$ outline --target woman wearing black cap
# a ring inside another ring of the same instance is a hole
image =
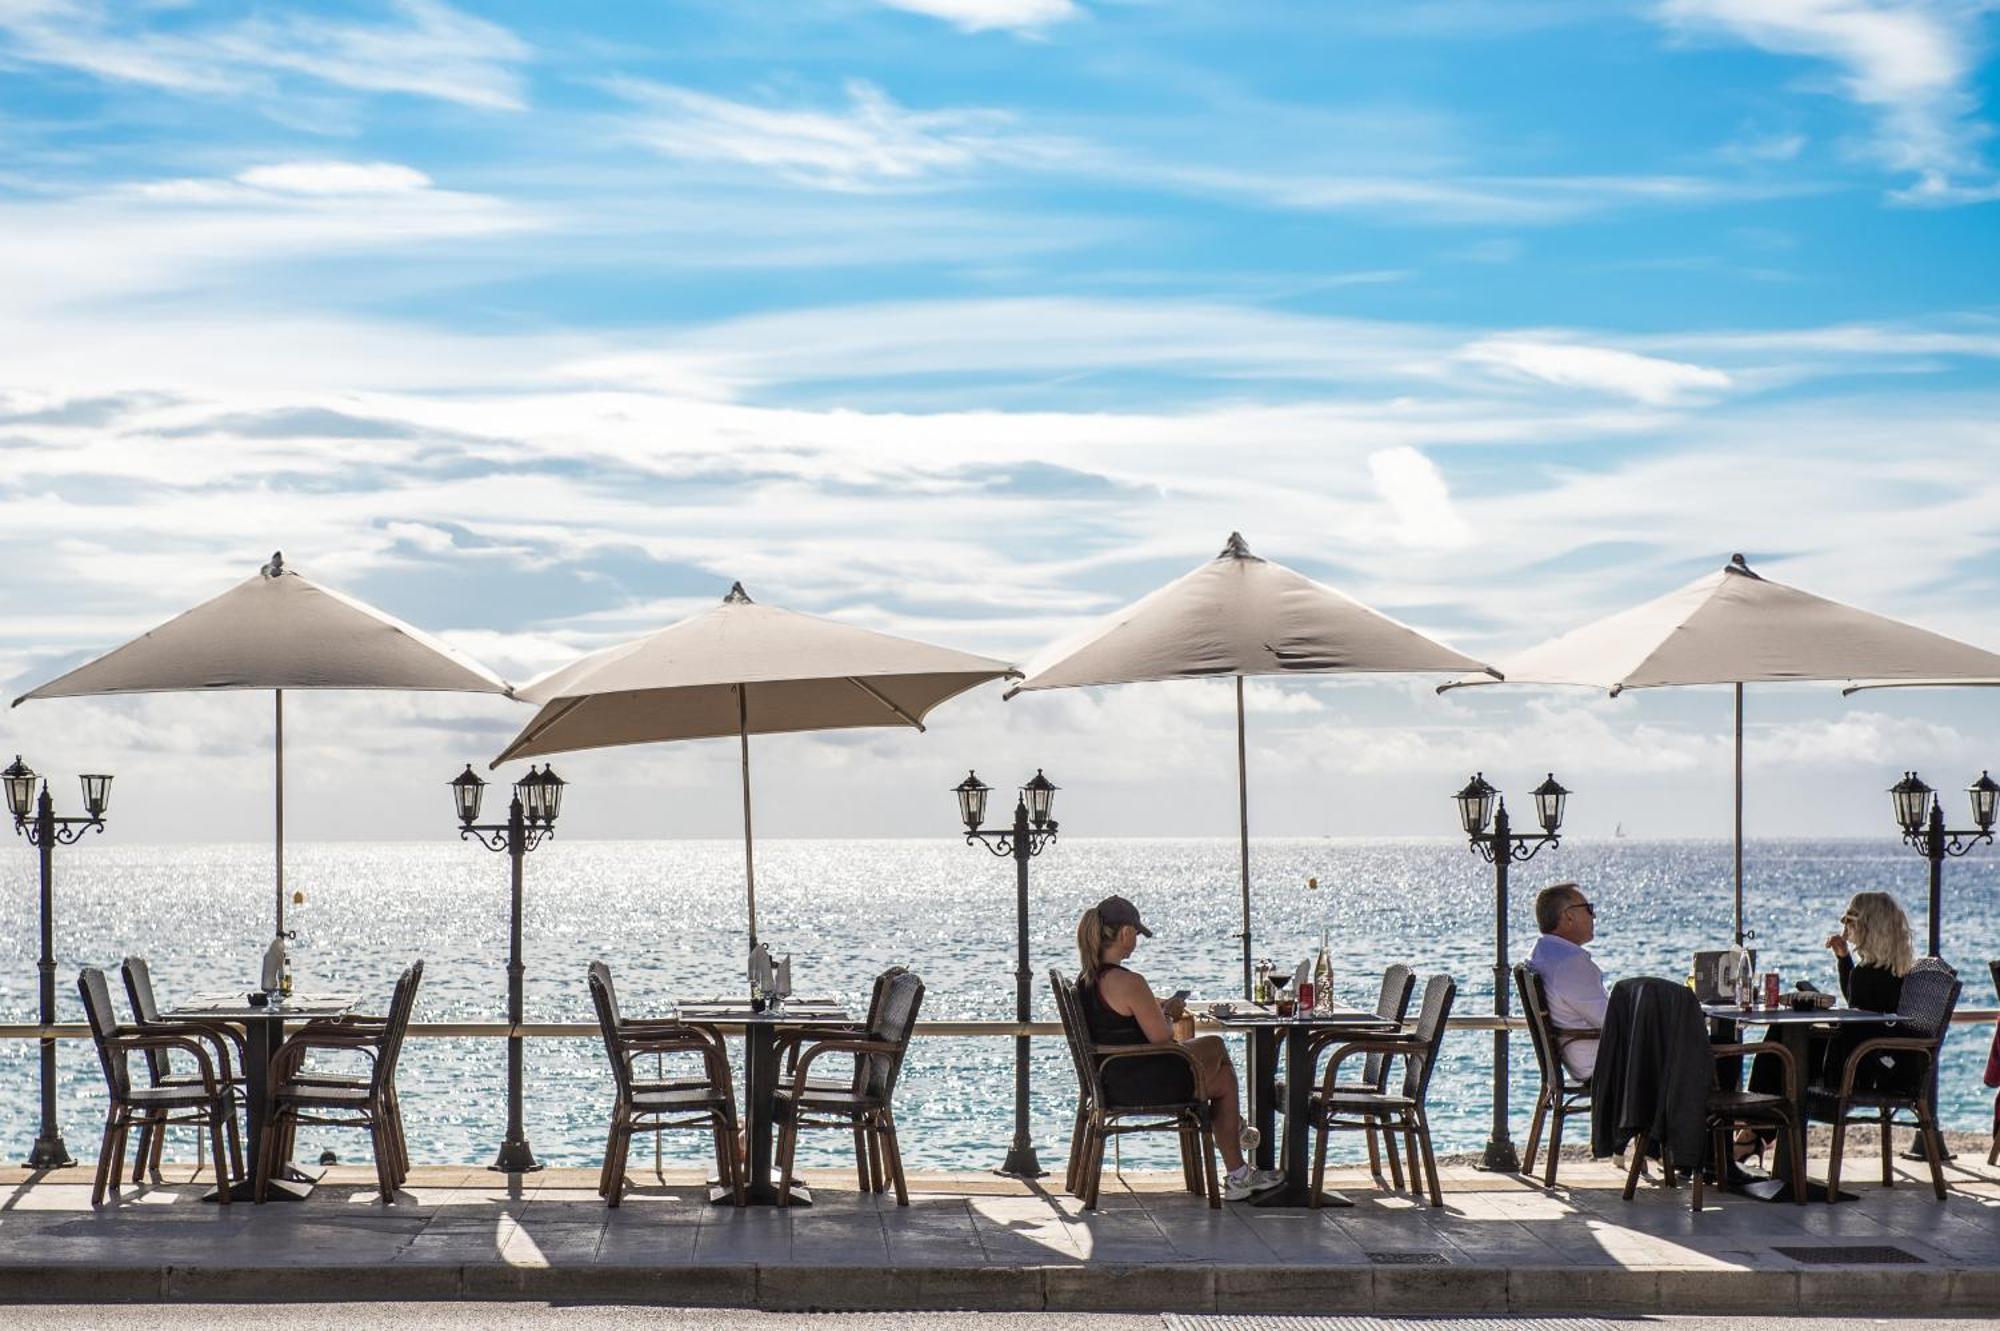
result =
[[[1083,914],[1077,932],[1081,969],[1076,988],[1093,1041],[1101,1045],[1174,1044],[1171,1023],[1185,1005],[1178,996],[1161,1004],[1144,977],[1120,964],[1136,949],[1138,937],[1152,935],[1129,900],[1114,894]],[[1224,1196],[1237,1202],[1282,1181],[1282,1173],[1250,1169],[1243,1156],[1246,1132],[1238,1104],[1237,1081],[1225,1042],[1212,1034],[1184,1042],[1201,1067],[1217,1145],[1228,1169]],[[1163,1055],[1158,1058],[1119,1058],[1106,1064],[1103,1076],[1105,1095],[1114,1102],[1141,1105],[1189,1100],[1195,1093],[1193,1074],[1184,1059]]]

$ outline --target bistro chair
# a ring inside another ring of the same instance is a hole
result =
[[[1448,975],[1436,975],[1427,982],[1418,1018],[1408,1033],[1394,1036],[1372,1036],[1343,1043],[1332,1054],[1320,1087],[1308,1097],[1308,1121],[1316,1131],[1310,1206],[1318,1208],[1323,1187],[1329,1135],[1334,1131],[1383,1132],[1391,1160],[1395,1157],[1397,1133],[1403,1134],[1412,1191],[1421,1197],[1426,1179],[1432,1207],[1443,1207],[1426,1110],[1427,1093],[1456,993],[1456,982]],[[1403,1077],[1400,1092],[1341,1088],[1340,1065],[1355,1054],[1376,1054],[1402,1061]]]
[[[870,1174],[864,1190],[880,1193],[893,1183],[899,1206],[908,1206],[908,1192],[893,1113],[893,1097],[925,992],[925,984],[914,972],[898,967],[879,980],[870,1025],[864,1039],[842,1034],[801,1045],[791,1082],[774,1090],[774,1111],[780,1125],[778,1206],[788,1206],[799,1129],[814,1127],[845,1127],[857,1134],[857,1153],[865,1152]],[[811,1078],[812,1065],[823,1056],[853,1055],[852,1077],[846,1082]]]
[[[1792,1200],[1801,1205],[1806,1201],[1805,1136],[1797,1109],[1799,1084],[1797,1066],[1791,1051],[1777,1040],[1743,1043],[1715,1043],[1703,1036],[1701,1046],[1707,1057],[1708,1089],[1702,1103],[1702,1131],[1698,1137],[1720,1187],[1732,1164],[1736,1129],[1775,1130],[1784,1135],[1779,1147],[1779,1160],[1790,1159]],[[1701,1160],[1677,1161],[1667,1140],[1657,1140],[1645,1127],[1639,1127],[1629,1145],[1629,1166],[1621,1196],[1631,1201],[1650,1153],[1658,1146],[1664,1185],[1677,1188],[1680,1171],[1692,1176],[1690,1209],[1697,1214],[1702,1210],[1705,1178]],[[1668,1005],[1660,1015],[1667,1047],[1672,1048],[1671,1024],[1684,1021],[1695,1031],[1707,1030],[1701,1004],[1695,990],[1663,980],[1631,979],[1619,982],[1611,1001],[1611,1015],[1619,1014],[1625,986],[1648,986]],[[1781,1067],[1785,1084],[1782,1095],[1739,1089],[1743,1059],[1764,1054],[1773,1056]],[[1641,1026],[1637,1015],[1622,1031],[1634,1034]],[[1623,1011],[1636,1015],[1643,994]],[[1638,1040],[1632,1056],[1646,1045]],[[1654,1119],[1655,1128],[1667,1120]]]
[[[1837,1085],[1810,1084],[1805,1091],[1806,1118],[1833,1127],[1828,1169],[1828,1201],[1837,1202],[1847,1126],[1875,1121],[1881,1129],[1881,1185],[1893,1187],[1892,1138],[1898,1112],[1908,1112],[1921,1133],[1936,1198],[1942,1202],[1948,1194],[1941,1166],[1944,1151],[1933,1104],[1935,1074],[1942,1045],[1963,986],[1954,973],[1942,962],[1923,958],[1904,978],[1895,1018],[1895,1035],[1866,1038],[1847,1056]],[[1903,1088],[1873,1089],[1856,1084],[1867,1060],[1891,1051],[1911,1054],[1921,1066],[1921,1075]]]
[[[842,1026],[816,1026],[810,1029],[782,1030],[775,1033],[774,1040],[786,1053],[781,1079],[788,1081],[795,1077],[800,1047],[810,1041],[826,1039],[841,1035],[864,1038],[879,1025],[885,1014],[884,1004],[891,990],[893,980],[908,969],[901,966],[891,966],[875,978],[867,1015],[863,1021]],[[876,1135],[866,1132],[857,1124],[854,1129],[857,1175],[861,1192],[880,1192],[886,1177],[880,1157],[880,1144]],[[814,1089],[836,1091],[851,1089],[851,1081],[838,1078],[809,1078],[808,1086]]]
[[[204,1041],[213,1055],[217,1080],[241,1088],[248,1059],[246,1038],[241,1030],[224,1022],[165,1022],[161,1018],[147,960],[137,956],[124,958],[120,972],[138,1031],[182,1035]],[[199,1084],[199,1074],[174,1068],[168,1048],[150,1048],[144,1053],[151,1087]],[[149,1119],[141,1125],[134,1161],[134,1179],[138,1178],[142,1169],[158,1179],[165,1133]],[[206,1137],[197,1132],[197,1169],[205,1150]],[[240,1177],[244,1172],[240,1156],[232,1159],[232,1172]]]
[[[1572,1081],[1561,1056],[1564,1047],[1578,1040],[1598,1040],[1602,1032],[1594,1028],[1558,1028],[1549,1013],[1543,979],[1524,962],[1513,966],[1513,978],[1525,1017],[1541,1081],[1534,1109],[1521,1172],[1532,1177],[1544,1121],[1549,1127],[1544,1185],[1552,1189],[1556,1183],[1565,1118],[1580,1113],[1587,1119],[1592,1107],[1592,1088],[1589,1080]]]
[[[272,1058],[270,1098],[262,1142],[258,1143],[256,1201],[265,1201],[271,1175],[289,1156],[298,1124],[366,1128],[370,1135],[382,1205],[394,1204],[397,1189],[408,1177],[407,1153],[395,1090],[396,1069],[425,966],[420,958],[404,970],[397,980],[386,1019],[311,1022],[286,1040]],[[306,1055],[313,1052],[357,1052],[368,1060],[368,1076],[351,1078],[306,1071]]]
[[[101,1206],[107,1189],[121,1185],[126,1139],[135,1122],[162,1132],[168,1125],[189,1125],[208,1129],[212,1146],[219,1203],[230,1203],[229,1162],[241,1159],[233,1087],[219,1076],[208,1048],[193,1036],[118,1025],[105,972],[88,966],[79,974],[79,991],[107,1085],[108,1101],[106,1121],[92,1192],[92,1207]],[[196,1075],[179,1084],[133,1087],[128,1062],[130,1054],[156,1051],[182,1051],[194,1060]]]
[[[1079,1079],[1078,1133],[1072,1142],[1069,1190],[1090,1210],[1098,1206],[1105,1145],[1114,1137],[1140,1132],[1173,1131],[1180,1137],[1184,1167],[1193,1191],[1205,1192],[1211,1208],[1221,1208],[1221,1194],[1214,1162],[1214,1139],[1202,1068],[1182,1044],[1101,1046],[1093,1043],[1072,981],[1053,968],[1049,976]],[[1116,1059],[1135,1057],[1181,1057],[1188,1062],[1195,1088],[1190,1100],[1150,1105],[1117,1104],[1106,1097],[1101,1076],[1105,1066]],[[1201,1187],[1192,1187],[1198,1168]]]
[[[1415,990],[1415,974],[1411,967],[1396,962],[1386,968],[1382,976],[1374,1015],[1399,1033],[1406,1016]],[[1392,1069],[1392,1057],[1373,1051],[1365,1056],[1360,1076],[1336,1083],[1336,1091],[1365,1091],[1385,1094]],[[1371,1176],[1379,1180],[1382,1176],[1382,1161],[1377,1132],[1372,1129],[1365,1133]],[[1320,1032],[1315,1038],[1313,1054],[1315,1068],[1320,1051],[1343,1042],[1343,1033],[1336,1028]],[[1401,1169],[1394,1146],[1386,1153],[1396,1189],[1402,1188]],[[1278,1104],[1286,1103],[1285,1092],[1280,1088],[1275,1092]]]
[[[710,1132],[720,1178],[731,1190],[735,1206],[745,1206],[745,1172],[736,1152],[736,1113],[728,1058],[720,1038],[699,1028],[671,1019],[633,1019],[621,1017],[610,968],[600,960],[588,966],[588,983],[601,1034],[613,1072],[615,1093],[605,1155],[597,1188],[609,1208],[621,1204],[631,1140],[634,1134],[695,1127]],[[691,1054],[699,1057],[702,1075],[674,1080],[642,1080],[635,1072],[634,1059],[647,1053],[655,1056]]]

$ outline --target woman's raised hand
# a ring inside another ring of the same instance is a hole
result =
[[[1843,933],[1834,933],[1827,938],[1824,946],[1833,951],[1837,956],[1844,957],[1848,955],[1849,950],[1847,941]]]

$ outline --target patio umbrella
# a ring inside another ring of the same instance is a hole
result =
[[[1133,603],[1081,637],[1051,648],[1024,681],[1006,693],[1148,681],[1234,677],[1235,688],[1244,982],[1249,991],[1252,961],[1244,679],[1254,675],[1492,671],[1487,667],[1305,575],[1252,554],[1240,533],[1233,533],[1215,559]]]
[[[1739,553],[1726,566],[1660,598],[1564,634],[1505,662],[1505,682],[1517,684],[1570,684],[1606,688],[1614,697],[1626,689],[1707,684],[1733,684],[1735,697],[1734,880],[1735,938],[1743,941],[1743,699],[1745,683],[1824,680],[1936,681],[2000,677],[2000,656],[1909,624],[1832,601],[1759,576]],[[1440,690],[1492,681],[1469,678],[1441,686]]]
[[[718,606],[641,638],[592,653],[517,690],[516,696],[542,706],[491,766],[514,759],[617,746],[734,735],[739,738],[749,932],[752,947],[757,941],[749,735],[906,725],[922,731],[925,716],[939,704],[979,684],[1020,673],[1003,662],[752,602],[738,582]]]
[[[14,703],[51,698],[158,692],[271,689],[274,697],[276,932],[284,933],[284,694],[287,689],[376,689],[508,693],[506,682],[441,641],[354,598],[317,583],[284,565],[282,554],[276,552],[258,574],[118,648],[17,698]]]

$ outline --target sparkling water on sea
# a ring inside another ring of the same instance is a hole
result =
[[[928,983],[925,1018],[1005,1019],[1013,1013],[1014,866],[956,841],[771,841],[758,845],[760,927],[775,952],[794,955],[795,988],[864,1008],[873,975],[891,963],[911,964]],[[611,963],[628,1013],[661,1012],[673,997],[740,991],[744,940],[741,845],[733,842],[568,842],[557,838],[529,857],[525,923],[528,1021],[591,1021],[583,969],[595,957]],[[414,956],[427,960],[418,1021],[496,1021],[504,1018],[507,882],[505,859],[457,843],[293,845],[287,879],[309,899],[292,914],[298,987],[362,992],[365,1010],[382,1011],[397,971]],[[1330,934],[1340,999],[1371,1005],[1381,967],[1395,960],[1458,977],[1460,1014],[1492,1010],[1492,869],[1456,841],[1297,839],[1254,842],[1256,953],[1293,963]],[[56,946],[61,1020],[80,1022],[76,970],[145,954],[162,999],[251,983],[271,925],[271,851],[266,845],[135,847],[97,838],[58,854]],[[1031,924],[1037,1017],[1052,1019],[1046,969],[1074,969],[1074,922],[1081,909],[1111,891],[1132,897],[1156,931],[1132,962],[1163,993],[1188,985],[1198,998],[1239,995],[1237,851],[1233,840],[1065,840],[1033,862]],[[1558,877],[1578,878],[1599,906],[1597,955],[1607,974],[1685,976],[1690,949],[1725,945],[1731,924],[1727,843],[1614,841],[1569,843],[1515,869],[1510,949],[1517,961],[1533,943],[1532,892]],[[1852,891],[1885,888],[1903,899],[1922,943],[1925,863],[1904,846],[1881,839],[1749,845],[1747,911],[1768,967],[1833,988],[1835,971],[1821,945]],[[897,1095],[903,1150],[911,1167],[982,1168],[997,1164],[1011,1135],[1013,1042],[993,1037],[918,1040]],[[504,1129],[503,1043],[495,1039],[413,1039],[402,1057],[400,1087],[412,1153],[425,1162],[488,1163]],[[610,1082],[601,1045],[593,1038],[528,1041],[527,1132],[547,1163],[593,1165],[601,1153]],[[1978,852],[1946,869],[1946,954],[1966,979],[1965,1008],[1993,1003],[1985,960],[2000,953],[2000,855]],[[34,1020],[37,952],[35,857],[18,843],[0,871],[0,1022]],[[1476,1150],[1490,1124],[1490,1033],[1453,1032],[1431,1094],[1440,1149]],[[1941,1098],[1946,1125],[1978,1131],[1990,1123],[1992,1093],[1980,1085],[1991,1030],[1961,1025],[1947,1043]],[[1045,1166],[1061,1166],[1075,1082],[1060,1038],[1035,1041],[1033,1132]],[[22,1160],[34,1137],[38,1098],[33,1042],[0,1040],[0,1158]],[[86,1041],[61,1043],[61,1125],[73,1155],[94,1154],[103,1100],[102,1076]],[[1526,1040],[1514,1039],[1515,1139],[1523,1140],[1535,1074]],[[349,1161],[368,1158],[364,1133],[329,1131],[301,1139],[302,1158],[329,1144]],[[803,1164],[837,1164],[852,1158],[839,1133],[807,1145]],[[1171,1166],[1170,1149],[1136,1139],[1125,1146],[1127,1163]],[[690,1134],[667,1135],[668,1161],[696,1164],[706,1148]]]

